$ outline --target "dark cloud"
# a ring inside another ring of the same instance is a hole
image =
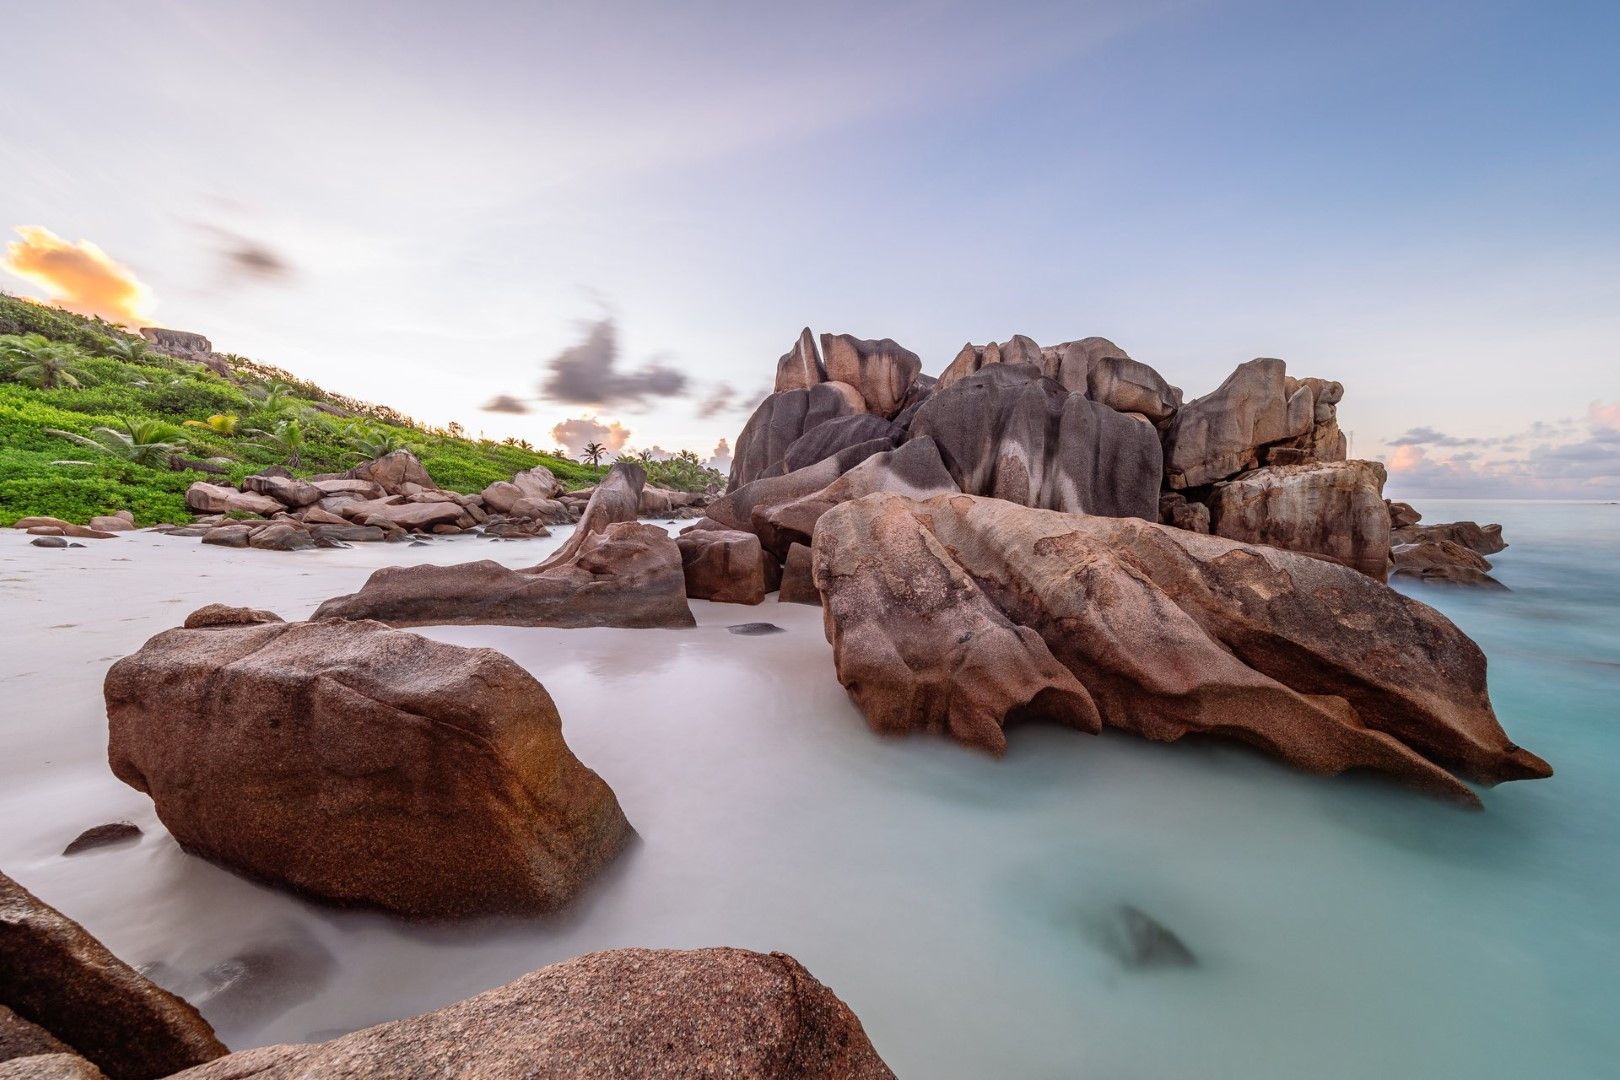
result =
[[[1474,437],[1455,437],[1439,431],[1431,427],[1417,427],[1390,441],[1389,445],[1397,447],[1402,446],[1429,446],[1448,447],[1480,445],[1490,440]]]
[[[266,244],[229,228],[210,223],[196,222],[194,227],[210,238],[223,265],[224,276],[231,281],[250,281],[264,283],[281,283],[291,280],[296,274],[289,260]]]
[[[540,385],[541,396],[560,403],[607,407],[644,407],[650,399],[682,396],[687,392],[689,380],[684,373],[654,361],[634,371],[620,371],[615,324],[612,319],[604,319],[591,325],[583,341],[566,349],[546,365],[548,370]]]
[[[482,411],[515,415],[526,415],[530,410],[527,405],[516,397],[506,394],[499,394],[481,407]]]
[[[699,402],[696,411],[697,417],[706,419],[736,408],[736,391],[728,383],[720,383],[715,385],[708,395]]]

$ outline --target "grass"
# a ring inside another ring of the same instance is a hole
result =
[[[471,493],[537,465],[545,465],[570,490],[595,483],[607,469],[536,451],[519,442],[470,439],[455,425],[442,429],[422,425],[392,409],[342,397],[268,365],[230,355],[230,377],[144,348],[142,340],[100,320],[81,317],[0,294],[0,354],[12,357],[0,364],[0,526],[28,516],[47,515],[78,522],[121,509],[131,510],[139,525],[190,521],[183,494],[194,481],[232,482],[288,460],[286,441],[253,437],[251,431],[286,433],[285,421],[295,420],[301,439],[295,476],[347,470],[378,445],[403,445],[415,451],[434,480],[446,489]],[[90,437],[94,429],[141,430],[141,422],[155,422],[169,432],[155,441],[184,442],[177,459],[195,467],[152,467],[119,456],[117,439],[109,452],[90,449],[51,430]],[[39,345],[36,334],[66,353],[79,386],[39,387],[11,378],[25,363],[5,347]],[[718,476],[687,464],[654,469],[656,483],[697,489]],[[236,417],[234,434],[224,422],[208,424],[211,417]]]

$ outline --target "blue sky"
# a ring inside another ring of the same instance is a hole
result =
[[[737,430],[800,326],[897,338],[937,373],[964,341],[1108,335],[1195,397],[1258,354],[1348,384],[1341,413],[1356,455],[1388,459],[1395,493],[1614,496],[1620,487],[1620,218],[1620,5],[1567,3],[1077,3],[1038,5],[530,5],[100,4],[69,1],[8,12],[9,55],[0,100],[0,222],[93,242],[150,290],[153,322],[206,332],[218,343],[422,417],[549,444],[557,422],[588,415],[629,430],[627,446],[710,449]],[[614,320],[617,370],[672,369],[687,376],[680,394],[583,403],[538,397],[548,364],[604,317]],[[480,410],[497,393],[525,399],[525,415]],[[11,276],[4,287],[41,296],[40,283]]]

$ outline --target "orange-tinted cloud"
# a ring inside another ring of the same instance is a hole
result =
[[[99,316],[113,322],[133,326],[147,325],[152,297],[149,289],[127,268],[110,258],[102,249],[87,240],[74,244],[39,226],[17,226],[16,231],[23,239],[9,243],[0,267],[46,291],[45,302],[77,313]]]
[[[632,433],[617,421],[605,424],[595,417],[582,417],[565,421],[553,427],[551,434],[557,445],[567,450],[571,456],[579,456],[587,444],[594,442],[602,444],[607,452],[616,453],[625,447]]]

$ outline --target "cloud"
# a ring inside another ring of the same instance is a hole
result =
[[[1485,441],[1479,438],[1462,438],[1451,436],[1430,427],[1419,427],[1411,429],[1404,434],[1390,441],[1391,446],[1398,447],[1432,445],[1441,447],[1477,445]]]
[[[625,447],[632,433],[617,421],[605,424],[595,417],[582,417],[563,421],[552,428],[551,435],[556,443],[574,457],[580,456],[586,445],[593,442],[600,443],[610,453],[616,453]]]
[[[525,415],[530,411],[527,405],[517,398],[507,394],[499,394],[480,407],[482,411],[515,415]]]
[[[547,364],[549,371],[540,383],[540,392],[545,398],[562,403],[596,406],[632,407],[645,405],[648,399],[680,396],[686,392],[689,380],[686,374],[653,361],[634,371],[618,371],[618,348],[615,324],[612,319],[604,319],[590,325],[584,340],[566,349]]]
[[[736,391],[728,383],[720,383],[715,385],[708,395],[699,402],[696,411],[696,417],[708,419],[720,413],[729,411],[738,407],[736,403]]]
[[[710,457],[704,464],[722,473],[729,473],[732,465],[732,451],[727,439],[721,437]]]
[[[1595,430],[1606,431],[1620,431],[1620,402],[1605,404],[1598,402],[1592,402],[1588,411],[1588,422]]]
[[[1541,441],[1511,456],[1488,456],[1478,451],[1442,455],[1434,454],[1423,443],[1397,440],[1386,461],[1392,490],[1402,495],[1497,497],[1545,497],[1608,498],[1620,492],[1620,403],[1593,402],[1584,421],[1535,422],[1526,437]],[[1471,440],[1482,445],[1510,446],[1522,437]],[[1429,442],[1432,447],[1467,445],[1469,441]]]
[[[17,226],[16,231],[23,239],[9,243],[0,267],[46,291],[47,303],[81,314],[99,316],[113,322],[133,326],[148,324],[151,291],[127,268],[113,260],[95,244],[84,240],[74,245],[40,226]]]

